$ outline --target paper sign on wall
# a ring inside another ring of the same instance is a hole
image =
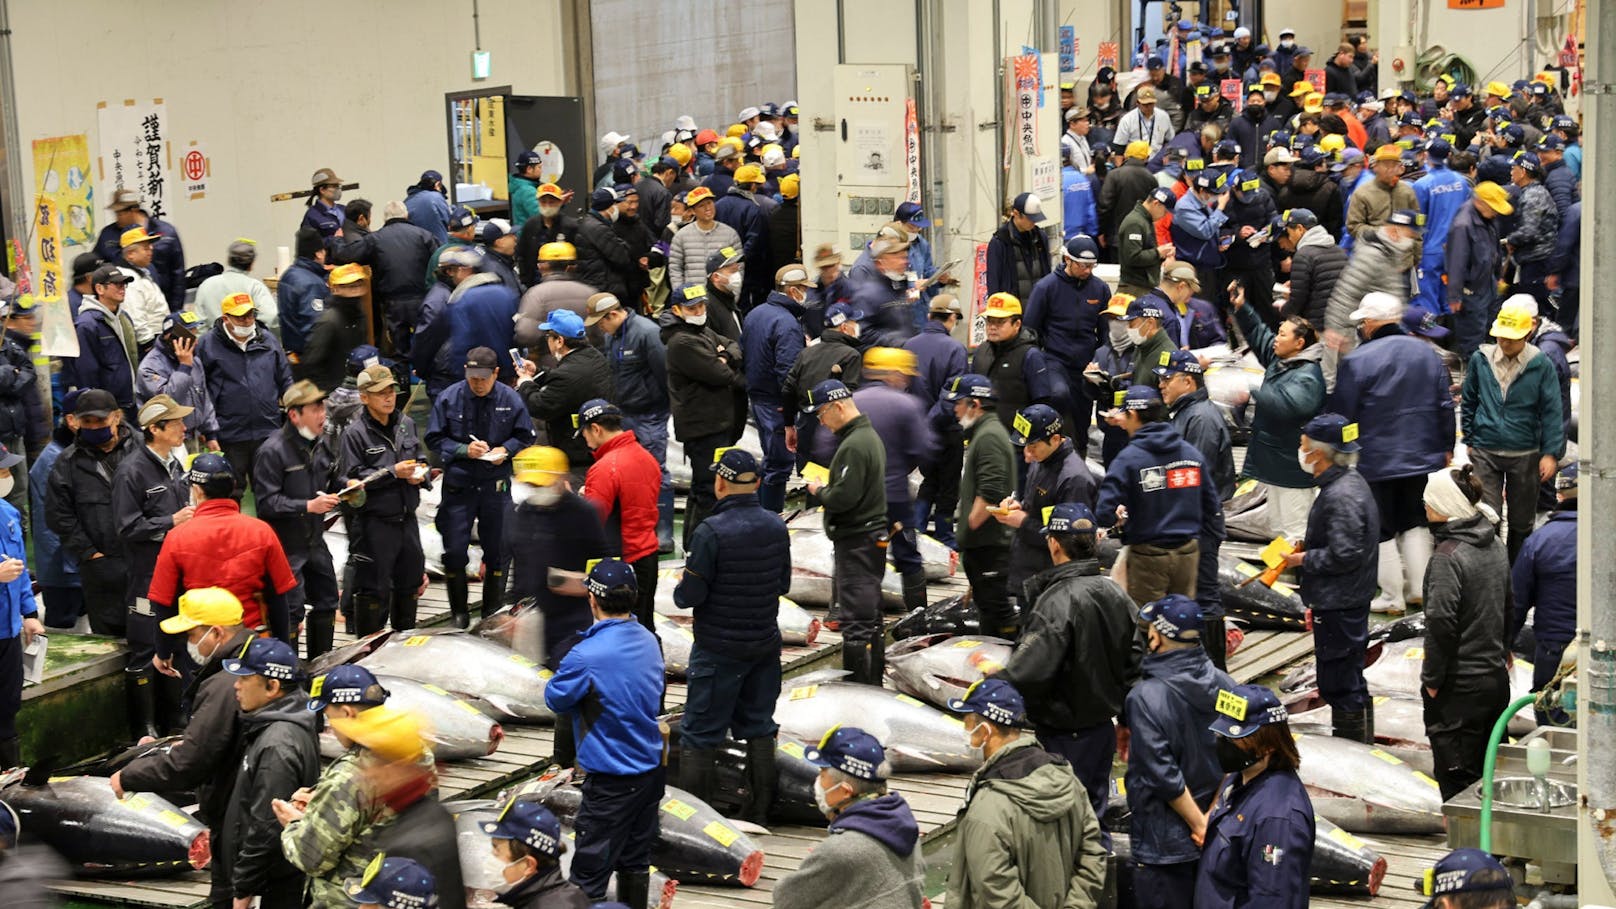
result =
[[[61,241],[66,247],[87,248],[94,246],[96,225],[93,183],[91,178],[87,135],[77,134],[33,141],[35,193],[52,195],[61,215]]]
[[[41,311],[41,352],[47,356],[77,357],[79,353],[78,341],[65,295],[69,283],[64,277],[64,252],[62,240],[61,221],[57,200],[49,193],[36,195],[31,213],[32,263],[34,271],[33,290],[37,305]]]
[[[905,106],[905,159],[907,182],[906,200],[917,203],[921,201],[920,147],[916,104],[914,98],[907,98]]]
[[[973,349],[986,341],[984,309],[987,295],[987,244],[980,243],[975,246],[973,262],[974,291],[967,345]]]
[[[140,193],[145,210],[152,216],[160,218],[170,216],[173,200],[171,166],[169,158],[169,126],[166,106],[161,98],[148,102],[127,101],[98,104],[98,176],[108,200],[117,189],[134,189]]]
[[[211,160],[203,151],[196,141],[192,140],[186,152],[181,158],[181,167],[184,180],[184,192],[190,200],[199,200],[205,197],[211,172]]]

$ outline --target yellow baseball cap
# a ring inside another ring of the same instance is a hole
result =
[[[135,244],[143,242],[152,242],[158,240],[160,236],[147,233],[144,226],[136,226],[122,232],[119,241],[120,249],[125,249]]]
[[[779,189],[783,198],[791,199],[798,198],[800,194],[800,176],[795,173],[782,177],[779,182]]]
[[[250,295],[244,292],[227,295],[221,303],[222,312],[227,315],[238,317],[254,311],[255,306]]]
[[[983,313],[984,317],[989,318],[1020,317],[1023,311],[1020,300],[1012,294],[1001,292],[990,296],[987,301],[987,306]]]
[[[1105,314],[1124,318],[1129,307],[1136,299],[1135,295],[1123,293],[1116,293],[1110,299],[1105,310]]]
[[[366,276],[363,267],[357,264],[344,264],[336,267],[329,273],[329,283],[334,286],[357,283],[365,280]]]
[[[1282,78],[1277,72],[1264,72],[1260,78],[1260,84],[1264,86],[1281,86],[1283,82]]]
[[[1504,305],[1500,310],[1490,330],[1492,337],[1513,340],[1520,340],[1526,338],[1532,332],[1535,320],[1529,311],[1518,305]]]
[[[1487,84],[1485,94],[1507,99],[1511,96],[1512,92],[1508,85],[1501,81],[1492,81]]]
[[[705,201],[713,200],[714,195],[710,188],[703,186],[698,186],[686,193],[685,202],[686,207],[693,207]]]
[[[575,261],[577,257],[575,246],[569,242],[559,241],[542,244],[538,257],[538,261]]]
[[[872,347],[863,354],[863,369],[867,370],[899,372],[911,376],[918,375],[917,360],[916,355],[907,349],[891,347]]]
[[[673,143],[666,152],[666,156],[673,159],[682,168],[688,166],[693,158],[693,154],[688,146],[683,143]]]
[[[746,129],[743,124],[735,123],[726,128],[726,138],[738,138],[745,135]]]
[[[734,183],[739,184],[760,184],[765,180],[762,168],[755,164],[749,164],[739,167],[734,174]]]
[[[1135,140],[1128,143],[1125,148],[1124,153],[1125,157],[1130,158],[1147,159],[1150,155],[1150,144],[1143,140]]]
[[[243,608],[238,598],[227,589],[216,587],[190,589],[179,597],[178,614],[163,620],[160,624],[161,631],[171,634],[181,634],[197,627],[227,627],[241,624],[243,619]]]
[[[1299,80],[1294,83],[1291,91],[1289,97],[1296,98],[1315,92],[1312,83],[1306,80]]]
[[[528,446],[517,453],[512,460],[514,481],[540,486],[554,485],[566,475],[569,469],[569,463],[566,454],[558,448],[546,446]]]
[[[1315,92],[1311,92],[1306,95],[1303,104],[1303,108],[1306,113],[1318,113],[1322,111],[1324,97],[1322,93]]]
[[[1505,216],[1512,214],[1514,209],[1506,191],[1496,183],[1489,181],[1484,181],[1477,184],[1473,194],[1496,213]]]
[[[536,189],[536,196],[539,198],[551,197],[559,200],[564,199],[565,195],[563,191],[555,183],[542,183]]]
[[[328,720],[334,730],[380,757],[390,761],[418,761],[425,750],[422,724],[414,714],[383,704],[366,710],[353,717],[330,717]]]
[[[1345,147],[1346,143],[1344,137],[1338,134],[1327,134],[1318,143],[1319,150],[1326,153],[1333,153],[1342,151]]]

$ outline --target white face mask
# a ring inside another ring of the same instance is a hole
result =
[[[819,780],[816,778],[813,786],[815,802],[818,809],[826,818],[832,818],[836,814],[835,810],[828,801],[828,789],[822,786]]]
[[[1276,101],[1280,93],[1277,91],[1264,91],[1263,94],[1266,101],[1272,103]]]
[[[899,281],[905,279],[907,272],[904,270],[900,270],[888,271],[884,270],[880,273],[890,281]]]
[[[255,327],[252,325],[240,326],[242,325],[229,324],[229,333],[238,340],[243,341],[248,340],[252,337]]]
[[[745,270],[742,268],[735,271],[728,281],[728,288],[733,292],[742,287],[744,280]]]
[[[1310,474],[1313,472],[1310,463],[1310,453],[1304,449],[1300,449],[1297,454],[1297,460],[1302,470]]]
[[[201,640],[206,640],[211,631],[204,634],[202,639],[195,643],[187,642],[187,653],[195,665],[200,666],[206,663],[209,658],[211,658],[212,652],[204,654],[200,646]]]
[[[698,315],[687,315],[683,317],[685,322],[691,325],[700,327],[705,325],[707,321],[707,314],[704,312]]]
[[[314,441],[319,437],[319,433],[316,432],[311,428],[305,425],[300,425],[296,427],[299,436],[308,441]]]
[[[862,332],[861,323],[855,322],[852,323],[853,329],[850,335],[852,339],[856,340],[861,336]]]
[[[985,741],[981,744],[976,744],[976,730],[983,728],[982,723],[966,732],[966,745],[968,753],[974,757],[979,761],[985,759]]]
[[[1288,50],[1295,46],[1295,40],[1281,40],[1279,43],[1281,47]]]
[[[1128,339],[1134,346],[1141,346],[1146,340],[1142,330],[1128,326],[1126,333]]]
[[[560,214],[561,210],[561,205],[539,205],[539,213],[546,218],[553,218]]]
[[[604,214],[609,221],[614,222],[618,221],[619,214],[618,210],[614,207],[604,212]]]

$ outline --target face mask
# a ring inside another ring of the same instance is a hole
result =
[[[615,223],[619,217],[619,211],[615,208],[606,210],[605,215],[608,220]]]
[[[1269,104],[1274,102],[1278,99],[1279,92],[1277,91],[1264,91],[1263,94],[1265,99]]]
[[[0,499],[8,496],[12,490],[14,485],[14,477],[8,476],[0,479]]]
[[[96,428],[81,428],[77,434],[78,440],[88,446],[97,447],[103,445],[112,439],[114,431],[111,426]]]
[[[201,640],[195,643],[187,642],[187,652],[193,663],[199,666],[205,664],[212,654],[204,654],[201,648]],[[206,640],[210,632],[204,634],[202,640]]]
[[[697,327],[704,326],[707,321],[707,314],[704,312],[698,315],[687,315],[683,317],[686,323]]]
[[[817,807],[821,814],[827,818],[832,818],[836,814],[835,810],[828,801],[828,789],[822,786],[817,777],[813,785],[815,802]]]
[[[255,326],[251,325],[242,326],[233,324],[229,324],[229,333],[238,340],[243,341],[250,339],[253,334]]]
[[[1135,346],[1141,346],[1145,340],[1142,330],[1131,327],[1126,328],[1127,339]]]
[[[558,484],[554,484],[547,486],[535,486],[528,501],[532,504],[541,507],[551,507],[560,501],[564,492],[563,488]]]
[[[862,329],[861,324],[855,322],[853,325],[853,330],[850,337],[855,340],[859,339],[862,333]]]
[[[903,280],[906,276],[907,272],[903,270],[887,271],[884,270],[880,273],[887,279],[894,282]]]
[[[976,730],[984,727],[980,724],[977,726],[967,731],[966,745],[968,753],[972,755],[976,760],[980,761],[985,759],[985,741],[981,744],[976,744]]]
[[[297,429],[298,434],[304,439],[308,441],[313,441],[319,438],[319,434],[309,427],[300,425]]]
[[[1313,472],[1310,464],[1309,452],[1305,450],[1299,450],[1297,454],[1297,460],[1302,470],[1310,474]]]
[[[1280,47],[1288,50],[1295,46],[1294,40],[1282,40],[1280,43]]]
[[[736,270],[729,280],[729,287],[733,293],[743,286],[745,273],[744,268]]]
[[[1247,110],[1249,111],[1253,119],[1260,120],[1266,115],[1266,106],[1259,104],[1248,104]]]
[[[330,200],[331,204],[335,204],[341,200],[343,196],[343,192],[340,187],[331,192],[331,198]]]
[[[1226,773],[1239,773],[1255,764],[1258,759],[1256,755],[1241,748],[1232,740],[1219,735],[1216,740],[1215,747],[1216,756],[1221,770]]]
[[[559,215],[561,211],[561,205],[539,205],[539,213],[546,218],[553,218]]]

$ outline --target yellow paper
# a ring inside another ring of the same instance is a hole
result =
[[[1295,551],[1295,546],[1282,535],[1275,538],[1260,551],[1260,557],[1266,566],[1270,568],[1277,568],[1284,564],[1285,557]]]
[[[789,700],[800,700],[813,698],[817,691],[817,685],[810,685],[791,689]]]
[[[426,635],[415,635],[407,639],[403,642],[403,646],[421,646],[429,640],[430,636]]]
[[[830,482],[830,474],[828,468],[813,462],[809,462],[802,468],[801,473],[805,481],[826,485]]]
[[[1217,712],[1243,722],[1247,714],[1248,700],[1227,690],[1219,690],[1214,707]]]
[[[738,833],[719,821],[713,821],[703,828],[704,832],[724,847],[730,846],[738,837]]]
[[[1363,842],[1348,832],[1337,827],[1332,829],[1327,835],[1332,839],[1352,850],[1361,850],[1364,846]]]
[[[687,820],[696,813],[696,808],[678,799],[669,799],[662,807],[663,811],[682,820]]]

